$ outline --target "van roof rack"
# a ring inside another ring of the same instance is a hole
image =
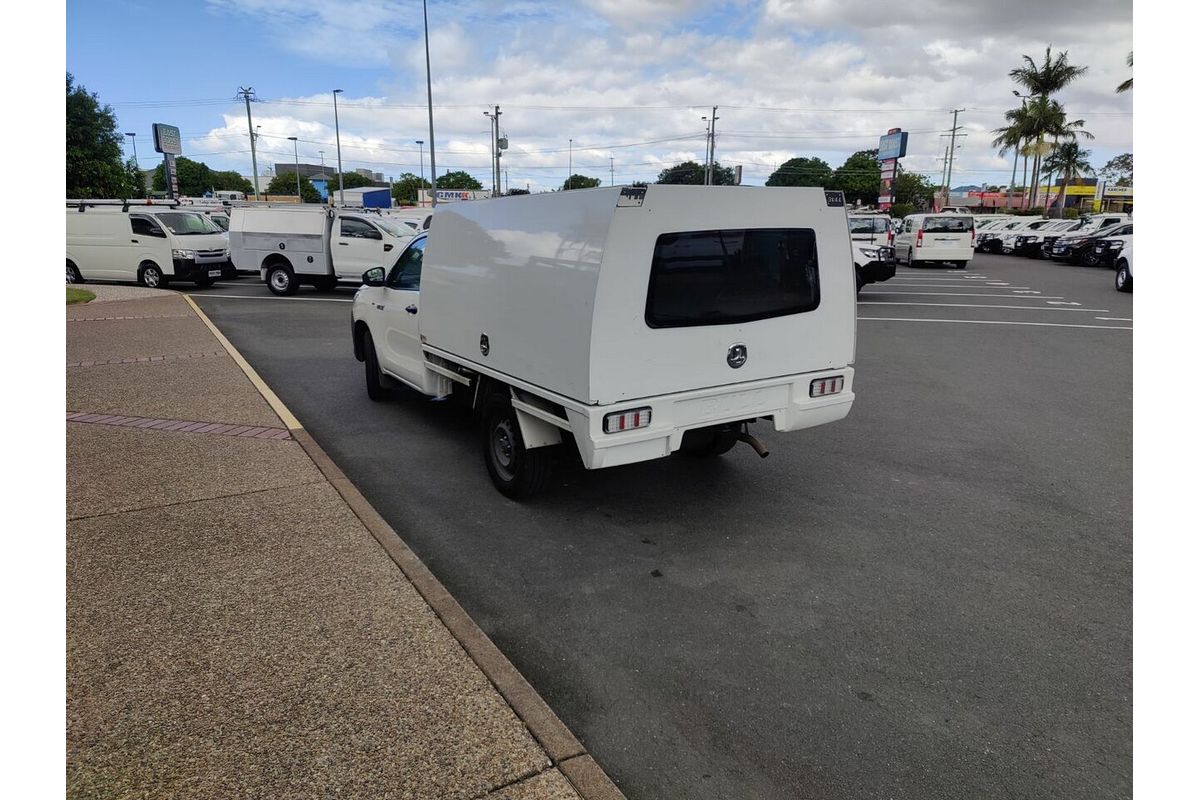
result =
[[[120,206],[123,212],[128,212],[130,206],[165,206],[171,208],[178,208],[181,204],[178,199],[163,200],[159,199],[142,199],[133,198],[129,199],[66,199],[66,208],[75,208],[81,213],[90,207],[111,207]]]

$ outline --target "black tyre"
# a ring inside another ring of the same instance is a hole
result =
[[[855,264],[856,297],[859,294],[866,283],[862,275],[861,269]]]
[[[206,277],[204,278],[200,278],[195,281],[197,288],[205,289],[210,287],[214,284],[215,280],[211,278]]]
[[[554,454],[549,447],[527,449],[524,445],[516,413],[508,399],[502,395],[492,395],[483,408],[482,449],[489,474],[498,491],[512,499],[527,499],[542,491],[548,483],[552,472]]]
[[[140,281],[142,285],[148,288],[165,288],[167,281],[160,268],[155,264],[151,262],[142,266],[140,273]]]
[[[1089,247],[1083,254],[1081,259],[1084,266],[1093,267],[1097,266],[1099,263],[1099,257],[1093,252],[1092,248]]]
[[[968,262],[964,260],[954,262],[957,269],[966,270]]]
[[[685,432],[678,452],[686,456],[696,458],[707,458],[720,456],[728,452],[737,442],[737,431],[723,428],[710,427],[691,430]]]
[[[267,284],[271,292],[279,296],[292,296],[298,291],[298,283],[293,272],[289,266],[281,264],[275,264],[268,268],[266,279]]]
[[[384,383],[372,337],[369,330],[363,333],[363,346],[366,388],[369,399],[376,402],[387,400],[391,395]]]
[[[84,282],[84,281],[76,266],[70,262],[67,262],[66,267],[66,284],[79,284]]]
[[[1133,292],[1132,276],[1125,261],[1120,261],[1118,264],[1115,279],[1115,289],[1121,292]]]

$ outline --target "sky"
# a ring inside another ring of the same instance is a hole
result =
[[[510,147],[502,159],[510,188],[559,188],[570,171],[617,183],[655,180],[660,170],[684,160],[704,161],[706,120],[717,105],[716,156],[721,165],[743,167],[743,183],[760,185],[787,158],[817,156],[836,168],[852,152],[877,146],[879,136],[894,126],[911,132],[904,166],[940,182],[953,109],[961,109],[952,185],[1008,183],[1014,162],[990,146],[1005,110],[1019,103],[1009,73],[1027,53],[1040,63],[1048,46],[1089,70],[1058,96],[1072,119],[1083,119],[1096,140],[1085,143],[1093,168],[1132,148],[1132,92],[1116,95],[1113,89],[1131,73],[1124,60],[1132,48],[1132,3],[1098,0],[1085,5],[1010,0],[1004,4],[915,0],[885,6],[863,0],[559,0],[429,0],[430,55],[438,172],[465,169],[490,187],[490,122],[482,113],[499,104]],[[422,11],[420,0],[86,0],[68,0],[65,67],[78,81],[114,108],[123,132],[135,132],[140,166],[156,166],[150,128],[157,121],[182,130],[185,156],[251,175],[247,114],[237,90],[253,87],[252,122],[259,127],[259,173],[293,160],[293,135],[301,162],[336,164],[333,88],[343,89],[337,106],[343,169],[368,168],[389,177],[429,170],[429,139]]]

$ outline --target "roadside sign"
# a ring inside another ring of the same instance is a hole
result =
[[[179,128],[174,126],[158,123],[152,125],[155,151],[163,154],[182,155],[181,138]]]

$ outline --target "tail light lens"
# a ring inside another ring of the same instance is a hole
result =
[[[887,241],[888,245],[892,245],[894,240],[894,231],[889,229],[887,237]]]
[[[916,240],[916,246],[918,247],[922,246],[923,238],[923,230],[918,230]]]
[[[651,407],[645,407],[622,412],[617,412],[606,415],[603,420],[604,433],[612,433],[648,427],[651,419]]]
[[[840,375],[813,380],[810,384],[810,397],[816,398],[830,395],[840,393],[844,386],[844,377]]]

